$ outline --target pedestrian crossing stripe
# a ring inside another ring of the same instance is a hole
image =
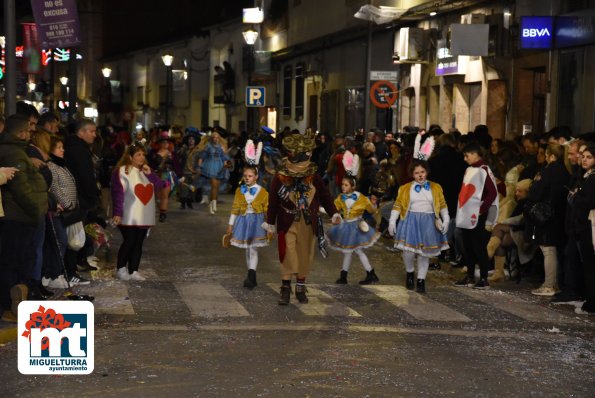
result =
[[[382,299],[420,321],[457,322],[469,322],[474,320],[455,310],[424,295],[411,291],[400,285],[369,285],[365,286],[349,286],[344,289],[362,289]],[[174,286],[193,317],[208,318],[250,317],[250,312],[219,283],[174,282]],[[565,323],[581,323],[577,319],[539,304],[529,302],[513,295],[498,290],[478,291],[472,289],[446,288],[447,291],[463,294],[478,302],[484,303],[496,309],[513,315],[530,322],[554,324]],[[128,282],[111,280],[76,287],[77,293],[95,296],[94,305],[96,314],[111,315],[136,315],[133,303],[129,298]],[[313,285],[308,286],[309,303],[300,305],[292,295],[292,304],[306,316],[316,317],[331,316],[355,319],[362,318],[362,315],[322,290],[326,285]],[[265,285],[278,295],[279,283],[269,283]]]
[[[307,294],[309,301],[307,304],[296,304],[299,310],[306,315],[311,316],[335,316],[358,317],[362,317],[359,313],[347,306],[337,301],[332,297],[318,288],[314,285],[307,285],[308,292]],[[275,291],[279,291],[279,284],[275,283],[269,283],[266,285]]]
[[[442,304],[432,300],[423,295],[408,290],[402,286],[380,285],[368,285],[362,287],[406,312],[416,319],[426,321],[444,321],[467,322],[472,321],[468,317]]]
[[[543,306],[539,306],[498,290],[479,291],[472,289],[466,289],[454,288],[473,299],[487,304],[502,311],[506,312],[530,322],[553,323],[580,323],[577,320]]]
[[[192,316],[210,318],[235,317],[242,317],[250,315],[248,311],[220,284],[208,283],[176,282],[174,284],[181,297],[190,310]]]

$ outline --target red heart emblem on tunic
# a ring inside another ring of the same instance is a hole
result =
[[[471,184],[463,184],[459,194],[459,208],[462,208],[467,201],[472,197],[476,190],[475,186]]]
[[[149,184],[145,185],[138,183],[140,184],[135,185],[134,191],[136,196],[137,196],[144,205],[147,205],[152,198],[154,194],[154,189],[152,184]]]

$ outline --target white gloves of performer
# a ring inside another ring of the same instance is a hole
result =
[[[331,219],[332,224],[336,225],[341,223],[343,219],[339,213],[334,213]]]
[[[450,218],[447,207],[440,210],[440,214],[442,222],[442,227],[440,231],[442,234],[446,235],[448,231],[449,228]]]
[[[396,210],[391,210],[391,214],[390,216],[388,228],[388,232],[391,236],[395,236],[396,232],[396,226],[399,215],[399,212]]]

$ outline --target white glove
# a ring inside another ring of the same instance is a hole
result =
[[[390,216],[388,228],[388,232],[391,236],[395,236],[396,232],[396,225],[399,214],[396,210],[391,210],[391,214]]]
[[[450,218],[447,207],[440,210],[440,214],[442,221],[442,227],[440,232],[445,235],[447,234],[449,228]]]

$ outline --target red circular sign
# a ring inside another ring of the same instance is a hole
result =
[[[370,92],[370,97],[372,102],[376,107],[385,109],[391,107],[396,101],[398,96],[396,86],[392,83],[388,81],[384,80],[380,80],[375,82],[371,87]]]

